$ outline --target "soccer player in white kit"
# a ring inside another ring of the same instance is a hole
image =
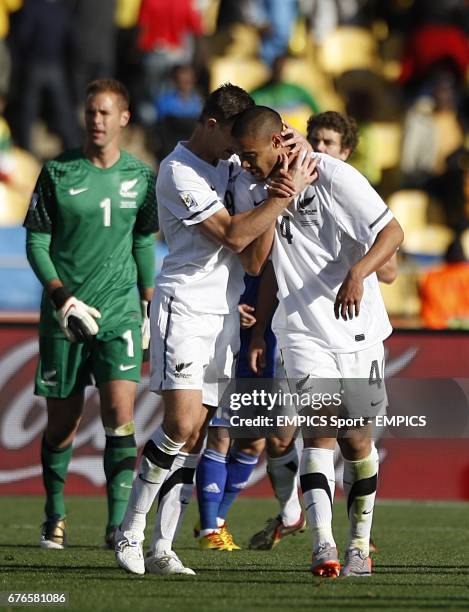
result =
[[[160,166],[157,182],[157,196],[160,222],[169,250],[156,281],[156,289],[151,306],[151,370],[150,389],[162,395],[164,403],[164,420],[145,445],[116,548],[116,558],[121,567],[132,573],[194,574],[193,570],[185,568],[170,546],[192,492],[194,472],[208,423],[218,404],[220,379],[229,380],[239,341],[239,321],[237,306],[243,285],[243,272],[240,260],[249,267],[266,257],[273,239],[269,229],[294,196],[314,180],[315,162],[306,159],[289,172],[284,158],[282,185],[276,197],[269,194],[263,205],[235,216],[231,202],[224,202],[227,186],[240,165],[230,158],[231,127],[235,116],[254,103],[245,91],[229,83],[213,92],[206,101],[198,125],[188,142],[179,144]],[[144,560],[142,549],[147,515],[157,494],[160,498],[173,495],[171,503],[161,504],[151,550]]]
[[[396,251],[403,238],[402,230],[386,205],[361,174],[349,165],[326,154],[317,154],[319,179],[293,201],[277,221],[271,257],[277,280],[279,304],[272,325],[276,335],[289,381],[299,391],[306,384],[314,390],[321,390],[321,384],[342,380],[345,404],[349,414],[366,415],[371,404],[361,406],[359,402],[370,401],[375,412],[384,407],[386,396],[383,379],[384,359],[383,341],[392,331],[383,302],[375,273]],[[344,491],[346,496],[350,525],[342,576],[366,576],[371,574],[369,543],[378,471],[378,456],[370,435],[370,425],[340,430],[338,440],[344,459]],[[303,430],[304,446],[300,468],[300,479],[309,521],[313,534],[313,555],[311,568],[314,575],[334,577],[340,574],[340,564],[331,526],[335,478],[333,458],[337,431]],[[233,128],[243,166],[248,169],[257,181],[257,185],[242,176],[237,180],[235,193],[248,208],[261,199],[266,179],[278,163],[279,156],[284,153],[281,136],[282,122],[276,111],[263,107],[256,107],[241,113]],[[355,393],[350,382],[357,379],[366,382],[368,393]],[[241,181],[246,183],[243,196]]]

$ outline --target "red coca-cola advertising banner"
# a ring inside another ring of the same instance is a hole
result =
[[[40,455],[41,436],[46,422],[45,401],[33,395],[34,375],[38,353],[37,331],[34,326],[11,325],[0,327],[0,494],[42,494]],[[469,500],[469,440],[465,438],[396,438],[383,436],[378,445],[381,459],[380,498]],[[469,378],[469,332],[425,332],[397,331],[386,343],[386,377],[413,378]],[[103,493],[105,480],[102,461],[105,438],[99,415],[97,390],[90,388],[87,392],[85,413],[76,437],[66,490],[67,494],[93,495]],[[148,371],[146,367],[138,391],[135,412],[136,435],[139,446],[143,445],[155,428],[161,417],[158,397],[148,390]],[[272,495],[263,460],[258,466],[244,494],[250,496]],[[337,466],[338,484],[340,484],[340,462]]]

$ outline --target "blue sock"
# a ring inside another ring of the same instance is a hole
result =
[[[219,511],[219,507],[223,497],[227,476],[227,456],[212,449],[205,449],[196,471],[196,485],[200,517],[201,529],[218,529],[217,518]]]
[[[245,487],[248,480],[258,461],[259,457],[246,454],[238,451],[232,450],[229,455],[227,467],[227,475],[223,498],[218,509],[218,517],[225,519],[229,509],[241,490]]]

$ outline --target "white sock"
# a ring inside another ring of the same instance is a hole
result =
[[[359,461],[349,461],[344,459],[344,478],[343,482],[350,525],[347,549],[358,548],[368,557],[369,551],[369,542],[371,531],[379,465],[379,457],[374,443],[369,456]]]
[[[334,450],[318,448],[305,448],[302,453],[300,469],[300,479],[306,511],[313,536],[313,553],[317,552],[322,546],[336,547],[332,532],[332,505],[335,489]]]
[[[185,512],[192,496],[194,485],[195,470],[199,459],[199,454],[191,454],[179,452],[159,492],[159,500],[155,526],[150,549],[153,555],[160,556],[171,551],[174,539],[182,523]]]
[[[298,468],[298,454],[294,445],[291,450],[280,457],[274,458],[268,457],[267,470],[276,497],[280,504],[282,521],[284,525],[290,526],[298,522],[300,518],[302,510],[299,499],[298,492],[297,474]]]
[[[124,519],[121,525],[121,532],[131,531],[133,538],[143,541],[146,522],[146,516],[168,473],[176,456],[184,444],[175,442],[168,437],[160,425],[145,445],[133,484],[131,493]]]

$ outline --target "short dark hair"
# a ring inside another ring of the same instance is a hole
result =
[[[123,109],[128,111],[130,103],[130,98],[129,93],[125,85],[121,82],[112,78],[102,78],[91,81],[87,86],[86,91],[86,97],[93,96],[102,93],[112,93],[118,96],[121,100]]]
[[[225,83],[210,94],[206,100],[200,116],[199,121],[203,121],[210,118],[214,118],[221,123],[232,121],[237,115],[256,103],[246,91],[239,87],[230,83]]]
[[[259,138],[269,135],[275,132],[281,132],[283,127],[282,119],[278,112],[268,107],[262,106],[254,106],[243,111],[236,119],[233,125],[232,132],[232,137],[239,138],[247,134]]]
[[[333,130],[341,135],[341,149],[349,149],[352,154],[358,144],[359,136],[357,124],[353,118],[335,111],[327,111],[322,113],[311,116],[307,123],[307,140],[311,143],[313,132],[319,128],[324,128]]]

